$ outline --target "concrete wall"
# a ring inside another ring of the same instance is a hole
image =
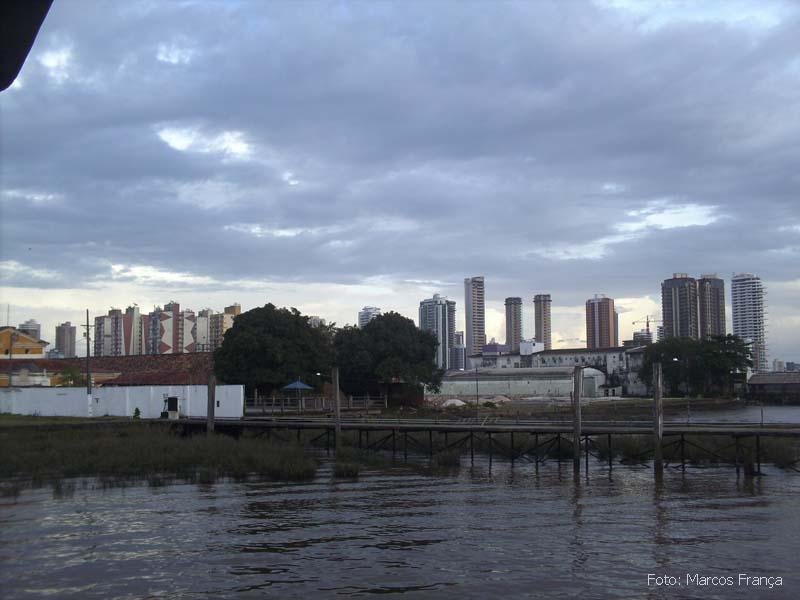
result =
[[[477,384],[477,393],[479,397],[488,396],[503,395],[510,398],[519,397],[567,397],[571,395],[573,383],[571,378],[559,377],[548,378],[540,377],[528,379],[522,378],[482,378],[479,373]],[[476,382],[474,378],[470,379],[449,380],[445,378],[436,396],[455,397],[462,399],[474,398],[476,394]],[[603,374],[584,376],[583,387],[583,397],[598,397],[598,387],[603,383]]]
[[[207,408],[207,386],[197,385],[181,386],[136,386],[102,387],[93,390],[91,409],[85,388],[16,388],[0,390],[0,413],[51,416],[131,416],[138,407],[142,418],[158,418],[163,409],[165,396],[177,396],[179,400],[179,411],[182,416],[205,417]],[[222,418],[240,418],[244,413],[244,388],[240,385],[218,385],[215,394],[216,403],[215,416]]]

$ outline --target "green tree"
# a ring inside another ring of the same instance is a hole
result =
[[[58,377],[61,386],[68,387],[80,387],[86,385],[86,380],[85,373],[82,373],[76,366],[67,366],[59,372]]]
[[[413,321],[397,313],[389,312],[374,319],[362,329],[347,327],[339,330],[334,339],[335,356],[343,383],[353,391],[364,388],[370,383],[385,384],[390,394],[392,383],[403,383],[413,385],[425,385],[438,391],[443,373],[435,364],[435,355],[438,342],[432,333],[418,329]]]
[[[257,390],[263,393],[270,393],[298,378],[311,385],[321,386],[332,365],[333,325],[315,328],[309,325],[308,318],[295,309],[277,308],[271,303],[262,307],[245,312],[237,316],[231,329],[226,332],[221,347],[216,350],[214,356],[215,372],[223,383],[244,383],[249,394]]]
[[[741,338],[731,335],[726,335],[703,340],[698,340],[682,337],[672,337],[646,347],[643,365],[638,375],[648,386],[652,386],[652,367],[654,362],[660,361],[665,384],[670,394],[675,395],[682,393],[706,395],[716,393],[727,395],[732,393],[734,381],[738,373],[743,373],[752,363],[749,347]]]

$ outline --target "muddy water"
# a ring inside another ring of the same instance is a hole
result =
[[[656,486],[647,467],[614,467],[612,472],[597,462],[574,478],[571,463],[535,465],[494,461],[491,466],[481,457],[473,468],[435,475],[401,466],[363,472],[358,481],[333,481],[329,464],[323,465],[314,481],[303,483],[222,483],[211,485],[182,484],[157,488],[93,489],[91,481],[60,497],[47,488],[23,491],[18,498],[0,498],[0,598],[237,598],[254,597],[299,598],[394,595],[412,598],[611,598],[746,597],[795,598],[800,592],[800,512],[797,507],[800,476],[768,468],[766,476],[753,480],[738,479],[733,468],[668,471],[662,486]],[[739,585],[739,573],[773,578],[774,588]],[[681,586],[648,585],[648,574],[675,577]],[[693,576],[723,577],[703,586]],[[737,579],[729,586],[724,577]]]

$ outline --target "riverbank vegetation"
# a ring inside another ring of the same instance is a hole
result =
[[[172,433],[165,425],[130,423],[90,429],[75,428],[63,429],[3,427],[0,434],[0,479],[12,479],[46,483],[73,477],[97,477],[109,481],[147,481],[153,485],[172,480],[196,482],[211,482],[221,478],[245,479],[252,476],[274,480],[301,480],[313,478],[317,468],[317,461],[304,453],[303,448],[292,444],[276,444],[261,438],[235,438],[224,435],[198,435],[182,437]]]

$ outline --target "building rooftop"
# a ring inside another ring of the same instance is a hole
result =
[[[759,385],[792,384],[796,384],[800,385],[800,372],[777,372],[773,373],[759,373],[752,375],[748,381],[748,385]]]
[[[128,385],[206,385],[213,368],[213,354],[208,352],[189,353],[164,355],[145,355],[110,357],[91,357],[89,361],[91,372],[98,382],[105,386]],[[74,358],[44,359],[12,359],[12,366],[15,370],[22,365],[34,365],[49,372],[57,373],[71,367],[85,374],[86,364],[85,356]],[[7,369],[8,362],[3,362]]]

